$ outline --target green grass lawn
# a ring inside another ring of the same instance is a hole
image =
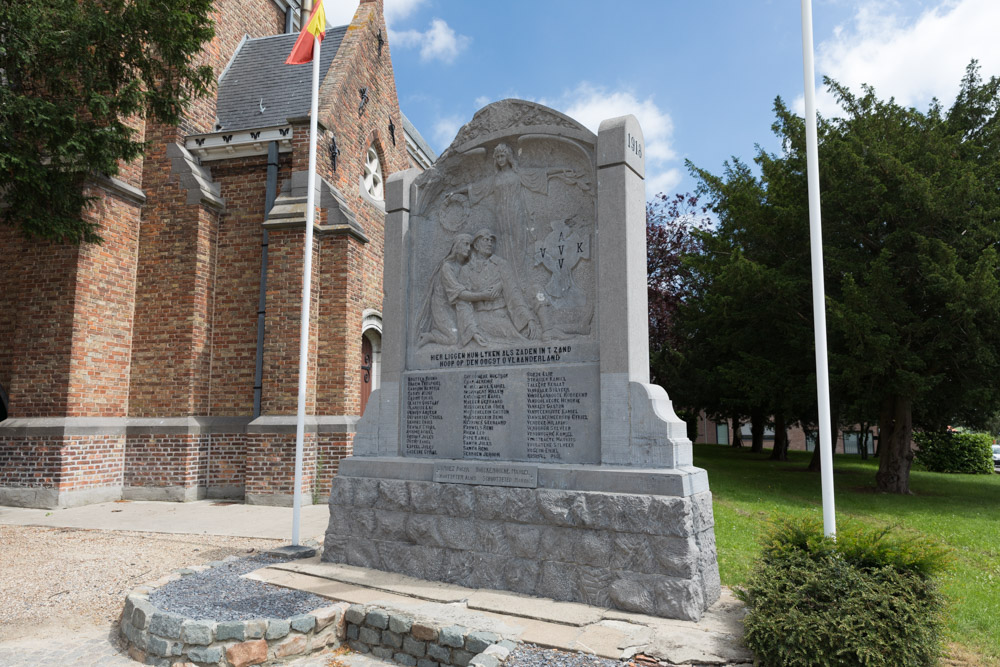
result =
[[[876,460],[861,461],[856,455],[834,455],[835,504],[838,521],[850,517],[871,526],[897,526],[935,539],[952,549],[952,565],[939,581],[948,600],[947,641],[957,643],[993,664],[1000,664],[1000,475],[960,475],[911,471],[909,496],[876,493],[875,487]],[[805,471],[811,454],[791,451],[787,462],[768,461],[769,450],[759,455],[721,445],[695,445],[695,465],[707,469],[714,500],[715,526],[721,579],[724,585],[737,586],[745,581],[759,550],[758,538],[772,517],[803,515],[822,518],[820,475]]]

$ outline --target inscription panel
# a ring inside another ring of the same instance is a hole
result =
[[[433,482],[471,484],[514,487],[537,488],[537,467],[507,463],[503,464],[492,464],[457,462],[435,464],[433,474]]]
[[[474,460],[561,463],[599,463],[600,411],[598,364],[552,364],[544,366],[485,368],[469,368],[432,372],[409,372],[404,375],[403,406],[400,417],[404,441],[404,456]]]
[[[404,387],[411,417],[408,421],[404,432],[408,454],[415,455],[436,456],[437,452],[435,445],[435,435],[443,417],[439,409],[441,384],[440,379],[432,376],[418,377],[407,377]]]

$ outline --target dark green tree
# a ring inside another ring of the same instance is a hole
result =
[[[880,437],[877,488],[883,492],[908,493],[913,425],[936,430],[955,420],[973,424],[988,417],[998,398],[996,374],[1000,367],[1000,267],[997,254],[1000,195],[998,191],[997,79],[982,83],[975,62],[968,69],[955,105],[946,113],[936,101],[924,112],[879,99],[869,86],[858,96],[835,82],[827,82],[845,113],[833,121],[820,149],[825,241],[836,287],[830,300],[832,325],[842,333],[844,345],[837,356],[841,386],[852,386],[853,402],[877,406]]]
[[[811,371],[811,316],[808,275],[808,229],[794,223],[801,218],[802,206],[785,194],[799,180],[787,162],[758,150],[755,160],[762,173],[759,178],[738,158],[727,164],[721,178],[690,166],[700,181],[699,192],[707,196],[720,220],[716,228],[703,236],[703,254],[689,259],[699,280],[699,294],[682,313],[682,328],[687,332],[689,377],[697,377],[703,388],[701,403],[712,411],[712,394],[720,401],[714,413],[749,415],[751,423],[751,451],[762,451],[764,426],[773,417],[777,445],[772,454],[783,459],[787,450],[784,436],[787,425],[800,419],[808,408],[808,379]]]
[[[924,112],[879,99],[869,86],[858,96],[835,82],[826,82],[842,106],[840,117],[819,120],[821,188],[833,414],[854,423],[880,424],[878,488],[885,492],[907,493],[914,426],[936,430],[953,423],[975,426],[988,423],[1000,398],[1000,267],[997,230],[1000,226],[1000,79],[983,81],[974,62],[968,68],[955,103],[946,111],[936,101]],[[721,415],[773,415],[777,431],[795,420],[814,428],[817,421],[813,349],[804,123],[777,99],[774,129],[783,144],[780,154],[757,153],[759,176],[738,160],[726,164],[721,178],[691,166],[720,223],[702,238],[703,253],[690,258],[696,291],[678,314],[685,378],[695,378],[699,406]]]
[[[208,93],[213,80],[212,69],[194,61],[203,44],[212,37],[211,0],[9,0],[0,4],[0,201],[0,221],[19,228],[25,236],[72,243],[101,241],[94,224],[81,215],[89,200],[83,192],[84,184],[95,176],[116,176],[121,165],[141,156],[145,146],[135,127],[137,120],[148,118],[174,125],[190,100]]]

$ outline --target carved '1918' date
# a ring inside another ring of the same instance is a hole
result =
[[[643,154],[643,147],[641,139],[627,132],[627,146],[636,156],[641,158]]]

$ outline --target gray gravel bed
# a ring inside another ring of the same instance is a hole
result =
[[[636,665],[632,660],[623,662],[599,657],[593,655],[562,651],[554,649],[541,648],[531,644],[519,644],[504,663],[505,667],[627,667]]]
[[[263,554],[225,562],[202,572],[190,574],[157,589],[150,596],[150,602],[159,609],[197,620],[238,621],[260,618],[287,618],[326,606],[331,602],[327,599],[314,595],[244,578],[243,575],[263,567],[292,559]]]

